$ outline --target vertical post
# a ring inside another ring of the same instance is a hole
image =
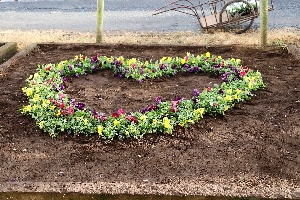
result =
[[[260,28],[261,42],[261,46],[263,47],[267,46],[267,38],[268,22],[268,0],[260,0]]]
[[[97,0],[97,18],[96,35],[96,43],[101,43],[103,40],[103,23],[104,7],[104,0]]]

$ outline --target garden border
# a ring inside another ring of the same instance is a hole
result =
[[[15,42],[3,42],[5,43],[0,43],[0,63],[5,62],[6,59],[8,59],[14,55],[17,51],[17,43]]]

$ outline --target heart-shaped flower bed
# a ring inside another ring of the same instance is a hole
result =
[[[262,80],[261,74],[241,65],[241,59],[222,59],[221,56],[211,56],[208,51],[206,54],[195,56],[189,53],[184,58],[178,58],[164,57],[158,61],[154,62],[144,62],[140,61],[135,58],[129,59],[125,59],[122,57],[109,57],[98,55],[90,58],[80,55],[70,60],[62,61],[57,64],[46,64],[39,66],[36,73],[27,79],[27,87],[22,88],[23,92],[28,96],[29,104],[25,106],[20,110],[22,114],[30,114],[36,121],[37,126],[50,134],[50,136],[55,137],[61,132],[67,132],[71,134],[82,134],[89,135],[97,133],[104,139],[112,139],[117,137],[121,139],[129,137],[140,137],[147,133],[154,133],[163,132],[171,135],[174,126],[179,125],[183,127],[189,124],[194,124],[202,118],[204,114],[223,114],[236,103],[241,101],[250,99],[252,92],[265,86]],[[212,87],[205,88],[201,93],[196,89],[193,90],[193,97],[190,99],[180,98],[170,101],[164,101],[159,97],[156,98],[154,104],[140,111],[130,113],[126,113],[121,109],[110,115],[106,115],[90,109],[83,103],[70,99],[64,90],[68,75],[77,77],[102,69],[112,69],[114,76],[130,78],[140,82],[146,79],[154,79],[163,76],[170,76],[180,72],[197,73],[210,73],[219,74],[223,81],[220,86],[216,84]]]

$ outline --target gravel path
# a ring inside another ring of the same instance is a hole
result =
[[[2,0],[0,3],[0,30],[30,30],[35,29],[39,30],[56,29],[60,29],[72,31],[94,32],[96,25],[96,0],[49,0],[45,1],[41,0],[20,0],[16,2],[13,0]],[[189,30],[194,31],[198,31],[200,27],[195,17],[175,12],[168,12],[160,15],[152,16],[152,12],[156,9],[170,2],[172,0],[105,0],[104,29],[108,31],[185,31]],[[269,12],[269,27],[272,29],[290,27],[300,29],[300,12],[296,12],[300,9],[300,4],[299,0],[275,0],[275,11]],[[259,19],[256,19],[253,28],[259,28]]]

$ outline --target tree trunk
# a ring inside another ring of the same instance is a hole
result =
[[[103,40],[103,23],[104,7],[104,0],[97,0],[97,19],[96,36],[96,43],[101,43]]]
[[[267,38],[268,22],[268,0],[260,0],[260,25],[261,41],[261,46],[263,47],[267,46]]]

